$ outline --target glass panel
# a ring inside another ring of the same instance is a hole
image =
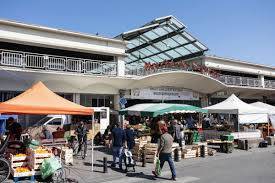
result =
[[[154,44],[156,45],[155,46],[162,50],[166,50],[170,48],[171,47],[167,47],[169,46],[167,45],[162,42],[158,42]]]
[[[170,27],[166,26],[163,26],[163,29],[170,33],[170,32],[174,32],[173,31]]]
[[[207,47],[206,47],[199,42],[197,41],[194,43],[199,46],[201,49],[206,50],[207,50]]]
[[[158,50],[152,46],[148,46],[145,48],[149,49],[152,53],[158,53],[160,51]]]
[[[130,54],[132,54],[138,58],[140,57],[138,56],[143,57],[147,56],[142,53],[138,51],[135,51]]]
[[[193,53],[194,53],[199,51],[201,51],[192,44],[188,44],[190,45],[186,45],[185,48],[186,48]]]
[[[146,55],[151,55],[155,53],[151,52],[152,51],[146,48],[142,48],[144,49],[140,49],[140,52],[144,53]]]
[[[144,33],[143,35],[152,40],[158,38],[158,35],[156,34],[151,31]]]
[[[191,41],[194,41],[195,40],[191,35],[186,32],[183,32],[183,35],[188,39]]]
[[[137,38],[129,41],[131,42],[131,43],[137,46],[138,46],[145,43],[145,41],[141,39]]]
[[[163,40],[163,42],[169,47],[175,47],[179,45],[179,44],[172,39],[170,38]]]
[[[176,36],[171,37],[180,44],[184,44],[188,42],[187,40],[180,35],[176,35]]]
[[[174,50],[171,50],[166,52],[167,53],[173,57],[174,58],[180,57],[182,55],[180,55],[176,52]]]
[[[153,30],[153,32],[159,35],[160,36],[166,35],[167,33],[164,29],[159,27],[159,28]]]
[[[185,55],[190,54],[190,51],[186,50],[184,47],[180,47],[180,48],[175,49],[176,51],[180,53],[180,54],[184,56]]]
[[[171,58],[169,57],[163,53],[157,55],[159,56],[165,60],[169,60]]]
[[[161,58],[157,56],[153,56],[153,57],[150,58],[152,59],[156,62],[160,62],[164,60],[162,59]]]
[[[183,26],[179,21],[173,18],[172,17],[171,22],[177,26],[177,27],[182,28]]]
[[[127,45],[127,49],[130,49],[136,47],[134,44],[130,43],[128,44]]]

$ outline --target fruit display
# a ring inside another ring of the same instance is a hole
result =
[[[15,172],[19,173],[30,172],[30,169],[27,167],[17,167],[15,170]]]
[[[41,146],[40,146],[35,150],[33,151],[37,154],[44,154],[49,153],[49,151]]]
[[[21,154],[16,154],[15,157],[24,157],[28,155],[25,154],[19,153]]]

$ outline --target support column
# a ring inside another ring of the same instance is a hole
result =
[[[120,110],[120,103],[119,105],[120,96],[121,95],[118,94],[114,95],[114,110]]]
[[[260,80],[260,86],[264,88],[265,88],[265,80],[264,75],[259,75],[258,77]]]
[[[201,100],[201,106],[202,108],[207,107],[210,105],[211,105],[210,102],[210,95],[204,95],[200,98]]]
[[[125,57],[118,56],[116,57],[117,67],[117,75],[120,76],[124,76],[125,74],[125,60],[124,62]]]
[[[73,102],[78,103],[76,104],[80,104],[80,94],[78,93],[74,93],[73,96]]]

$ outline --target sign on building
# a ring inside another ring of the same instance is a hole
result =
[[[199,100],[199,94],[190,90],[179,88],[166,87],[156,88],[157,87],[153,88],[135,89],[133,89],[131,90],[130,97],[128,98],[135,99],[140,99],[159,100]]]

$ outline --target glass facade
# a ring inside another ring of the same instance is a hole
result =
[[[103,95],[87,94],[81,94],[80,97],[80,104],[84,106],[91,107],[108,107],[113,108],[114,106],[114,96],[112,95]]]

